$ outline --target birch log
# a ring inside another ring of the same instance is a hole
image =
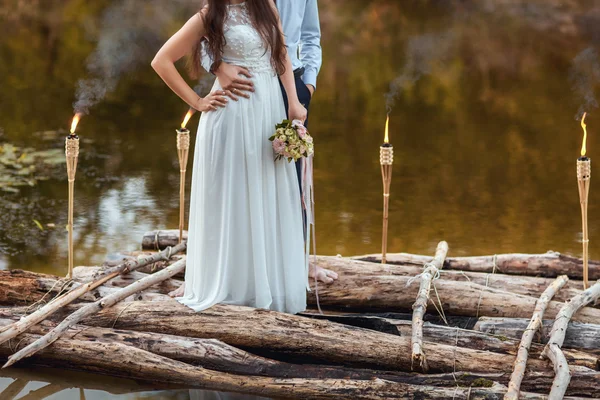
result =
[[[549,397],[550,400],[554,400],[563,399],[571,379],[571,375],[567,361],[561,349],[564,342],[569,322],[575,313],[582,309],[586,305],[597,300],[600,296],[600,282],[597,282],[579,295],[575,297],[563,306],[556,317],[550,335],[549,341],[542,355],[547,357],[552,361],[556,375]]]
[[[434,258],[430,263],[426,264],[423,271],[420,275],[420,285],[418,294],[415,303],[413,304],[412,333],[411,339],[412,347],[412,363],[416,362],[422,371],[428,371],[426,358],[422,348],[423,336],[423,317],[426,311],[430,293],[432,280],[438,277],[438,271],[442,268],[448,252],[448,245],[444,240],[438,244]]]
[[[462,257],[448,258],[443,269],[486,273],[490,273],[494,270],[498,273],[520,275],[539,276],[555,278],[561,275],[566,275],[571,279],[582,279],[583,262],[581,259],[561,254],[557,252],[550,251],[544,254],[502,254],[486,256]],[[417,255],[402,253],[387,254],[387,264],[422,265],[431,261],[432,256]],[[589,260],[589,278],[593,280],[600,279],[600,261]],[[353,257],[351,259],[381,263],[381,254],[372,254]]]
[[[530,322],[522,337],[517,356],[515,361],[513,374],[512,373],[507,392],[504,398],[506,400],[517,400],[519,397],[520,389],[525,373],[525,369],[530,349],[535,333],[539,331],[542,326],[543,316],[548,304],[553,297],[555,293],[559,291],[568,281],[568,277],[564,275],[557,278],[546,290],[542,295],[536,304],[534,312]]]
[[[98,312],[104,308],[110,307],[127,297],[131,295],[172,277],[176,273],[185,268],[186,259],[182,259],[177,263],[155,274],[147,276],[143,279],[132,284],[94,303],[84,306],[68,317],[54,329],[38,341],[14,354],[2,368],[6,368],[21,359],[27,357],[49,345],[57,339],[72,326],[79,322],[84,318]]]

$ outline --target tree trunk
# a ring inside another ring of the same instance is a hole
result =
[[[573,279],[583,279],[583,260],[551,251],[544,254],[501,254],[493,256],[458,257],[447,259],[443,269],[452,270],[490,273],[495,269],[496,273],[549,277],[554,278],[561,275],[566,275]],[[431,261],[432,257],[402,253],[387,254],[387,264],[395,264],[422,265]],[[589,279],[594,280],[600,279],[600,261],[589,260]],[[351,257],[353,259],[380,263],[382,258],[380,254]]]

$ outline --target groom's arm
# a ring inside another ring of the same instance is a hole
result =
[[[300,61],[302,61],[305,71],[303,77],[304,83],[308,86],[312,94],[316,88],[317,77],[321,67],[322,63],[321,33],[317,0],[307,0],[304,17],[301,28],[301,44]]]
[[[210,56],[206,51],[205,46],[201,46],[201,65],[208,73],[212,73],[218,78],[223,90],[225,90],[227,95],[234,100],[238,100],[238,96],[249,98],[248,92],[253,92],[253,81],[241,77],[244,76],[251,78],[252,76],[249,71],[245,68],[228,64],[222,61],[216,71],[214,69],[214,62]]]

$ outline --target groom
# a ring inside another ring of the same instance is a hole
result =
[[[279,11],[289,56],[293,66],[297,93],[300,101],[308,111],[312,97],[316,89],[317,78],[322,62],[322,52],[320,42],[321,34],[317,0],[277,0],[276,4]],[[233,100],[237,100],[241,97],[249,98],[254,90],[252,75],[247,69],[222,62],[218,69],[214,70],[210,59],[204,51],[202,59],[202,64],[205,69],[217,76],[222,87]],[[315,275],[321,282],[332,283],[339,276],[334,272],[314,265],[309,274],[313,279]],[[299,181],[301,175],[302,163],[297,161],[296,165]],[[288,109],[288,101],[283,85],[282,90],[286,109]],[[308,115],[304,125],[308,127]]]

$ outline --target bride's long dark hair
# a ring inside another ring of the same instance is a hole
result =
[[[203,6],[208,5],[208,9],[202,18],[207,32],[205,37],[199,38],[193,49],[190,66],[191,75],[197,78],[201,69],[201,53],[202,45],[206,47],[207,54],[212,58],[214,68],[218,68],[222,60],[222,56],[226,41],[224,35],[224,24],[227,12],[228,0],[203,0]],[[273,0],[245,0],[247,5],[251,20],[254,26],[271,52],[271,64],[278,74],[283,74],[285,70],[285,55],[286,49],[283,34],[279,28],[277,16],[270,2],[276,2]]]

